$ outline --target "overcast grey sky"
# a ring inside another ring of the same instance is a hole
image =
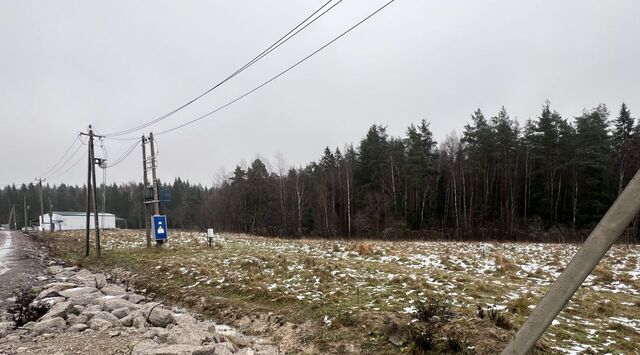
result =
[[[292,165],[304,164],[319,157],[326,145],[334,147],[361,140],[371,123],[387,125],[389,134],[402,135],[409,124],[427,117],[438,141],[453,130],[460,132],[474,109],[481,108],[487,116],[495,114],[501,105],[521,121],[538,115],[545,98],[565,117],[573,117],[603,101],[615,115],[624,100],[636,117],[640,111],[640,1],[459,1],[398,0],[369,21],[317,55],[256,93],[204,120],[158,138],[160,178],[166,181],[178,177],[210,185],[219,169],[230,171],[241,160],[249,161],[257,155],[271,159],[280,151]],[[198,95],[252,58],[327,0],[315,1],[50,1],[0,0],[0,163],[0,185],[28,182],[49,168],[69,146],[77,133],[92,123],[100,133],[122,130],[149,121]],[[268,57],[191,106],[152,128],[157,132],[196,117],[245,92],[305,56],[383,4],[385,0],[346,0]],[[126,162],[107,170],[108,182],[141,181],[141,154],[138,147]],[[86,175],[85,161],[51,183],[83,183]],[[110,160],[122,155],[131,142],[105,142]]]

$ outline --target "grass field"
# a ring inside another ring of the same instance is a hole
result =
[[[365,352],[369,353],[430,352],[494,353],[502,349],[577,250],[578,245],[554,244],[431,242],[348,242],[307,239],[287,240],[232,234],[221,235],[214,249],[206,247],[203,233],[171,231],[169,242],[162,248],[145,248],[144,231],[121,230],[102,233],[103,260],[82,259],[83,233],[55,233],[48,236],[52,251],[72,262],[88,267],[114,273],[172,303],[188,307],[252,333],[268,336],[290,352]],[[547,332],[537,350],[543,353],[635,353],[640,343],[640,246],[614,246]]]

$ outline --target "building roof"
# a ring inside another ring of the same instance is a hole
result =
[[[62,211],[52,211],[53,214],[55,214],[63,216],[86,216],[86,212],[82,212]],[[97,216],[115,216],[114,214],[110,213],[103,213],[99,212]],[[93,215],[93,211],[89,214]]]

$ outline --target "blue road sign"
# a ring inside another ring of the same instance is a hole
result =
[[[160,240],[165,241],[167,238],[168,231],[167,230],[167,220],[165,215],[152,215],[152,221],[154,237],[156,241]]]

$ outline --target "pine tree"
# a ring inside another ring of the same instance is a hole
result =
[[[581,116],[576,118],[576,156],[580,186],[578,196],[578,219],[581,224],[592,224],[599,220],[609,207],[613,200],[610,175],[611,167],[610,161],[613,154],[608,133],[608,119],[609,113],[605,105],[601,104],[592,110],[584,112]]]
[[[617,190],[619,194],[630,177],[628,175],[628,168],[634,130],[634,119],[631,114],[625,103],[622,103],[619,115],[614,123],[614,128],[612,138],[613,147],[615,154],[617,166],[618,183]]]

